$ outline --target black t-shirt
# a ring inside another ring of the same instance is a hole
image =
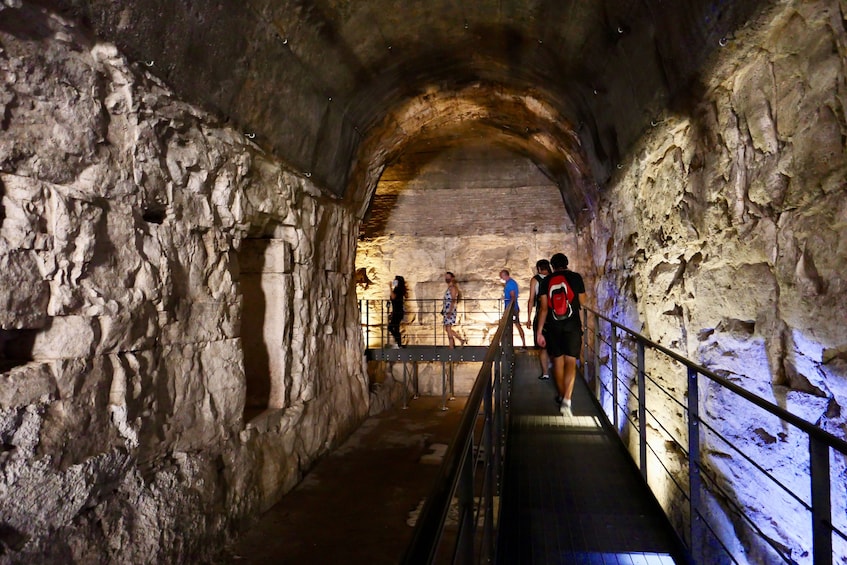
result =
[[[554,320],[548,302],[548,311],[545,325],[550,324],[556,324],[563,327],[573,325],[579,327],[581,326],[579,295],[585,292],[584,282],[581,275],[572,271],[567,270],[563,272],[566,278],[567,282],[574,294],[572,303],[573,309],[573,314],[568,318],[564,320]],[[538,296],[547,295],[549,283],[553,276],[560,272],[555,271],[539,282]]]
[[[533,285],[537,285],[536,293],[535,297],[534,306],[537,311],[541,294],[539,291],[541,282],[546,278],[546,275],[537,274],[532,277]]]
[[[399,313],[404,312],[404,302],[406,291],[398,292],[395,290],[394,298],[391,298],[390,300],[392,312]]]

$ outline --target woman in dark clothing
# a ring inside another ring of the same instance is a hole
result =
[[[401,341],[400,326],[405,313],[404,308],[404,302],[407,292],[405,281],[403,276],[396,276],[390,284],[391,317],[388,325],[388,329],[395,341],[395,348],[403,346]]]

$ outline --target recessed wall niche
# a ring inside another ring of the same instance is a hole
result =
[[[251,238],[243,240],[239,253],[240,281],[243,303],[241,339],[244,355],[246,389],[244,421],[248,422],[266,410],[282,408],[286,405],[285,383],[290,359],[291,312],[293,292],[291,248],[288,243],[280,239],[260,238]]]

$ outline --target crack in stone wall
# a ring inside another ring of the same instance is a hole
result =
[[[734,37],[694,89],[688,108],[666,113],[661,123],[645,135],[607,187],[601,209],[591,228],[598,306],[620,321],[841,438],[847,437],[847,366],[843,358],[825,353],[844,350],[847,313],[845,266],[847,255],[847,169],[845,103],[847,88],[847,37],[839,2],[779,2],[763,21]],[[727,445],[707,432],[704,463],[720,485],[751,517],[773,544],[799,563],[810,563],[810,523],[806,512],[771,483],[750,479],[753,470]],[[808,493],[808,444],[806,436],[710,385],[701,389],[701,402],[712,425],[798,493]],[[723,496],[714,495],[706,512],[718,517],[732,550],[751,563],[772,562],[778,556],[736,516]],[[659,358],[648,358],[651,375],[678,394],[686,389],[685,374]],[[679,418],[668,427],[678,439],[688,437],[680,408],[650,387],[647,401],[659,412]],[[650,433],[664,460],[685,485],[685,462],[656,427]],[[686,521],[683,498],[658,477],[664,472],[657,466],[650,471],[664,496],[663,503],[679,523]],[[847,504],[842,482],[834,480],[833,513],[835,524],[844,529]],[[836,457],[833,477],[844,477],[845,461]],[[835,537],[835,555],[847,555],[847,546]]]
[[[272,504],[297,482],[314,460],[354,429],[368,411],[368,395],[352,273],[357,230],[354,214],[210,115],[179,101],[160,82],[129,64],[113,46],[93,41],[71,22],[29,4],[3,13],[6,25],[0,26],[0,116],[0,378],[0,562],[195,562],[208,557],[250,516]],[[291,336],[285,376],[285,401],[248,426],[243,420],[245,392],[242,340],[257,338],[241,334],[242,301],[237,253],[245,237],[263,237],[286,241],[292,256]]]

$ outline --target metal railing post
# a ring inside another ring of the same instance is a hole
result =
[[[463,464],[460,471],[460,481],[457,489],[458,501],[458,537],[453,562],[465,563],[469,565],[474,562],[473,517],[473,502],[474,496],[473,487],[473,442],[469,441]]]
[[[497,361],[492,364],[495,402],[494,422],[495,442],[494,453],[497,472],[498,493],[499,492],[501,461],[502,454],[501,450],[504,431],[503,408],[503,366],[502,366],[504,355],[503,343],[499,343],[499,351]]]
[[[436,300],[433,300],[432,314],[433,316],[433,337],[434,335],[433,345],[436,346],[438,345],[438,333],[437,328],[438,330],[437,316],[436,312],[437,304]]]
[[[448,409],[446,404],[447,402],[446,374],[446,362],[441,360],[442,376],[442,405],[441,410],[445,411]]]
[[[407,374],[407,363],[404,359],[403,364],[403,408],[404,410],[408,408],[407,393],[408,393]]]
[[[589,346],[588,329],[589,311],[584,309],[583,336],[583,345],[580,357],[580,361],[582,364],[583,381],[588,383],[588,376],[589,376],[587,364],[587,353]]]
[[[643,341],[638,340],[637,353],[637,376],[638,398],[639,443],[639,466],[643,480],[647,483],[647,443],[646,408],[646,384],[645,361],[645,345]]]
[[[810,435],[809,442],[812,520],[813,554],[813,562],[817,565],[829,565],[833,564],[832,555],[831,497],[830,457],[828,445]]]
[[[704,528],[700,514],[701,502],[701,490],[702,480],[700,474],[700,438],[699,395],[698,372],[690,366],[687,371],[688,375],[688,439],[689,509],[689,529],[690,541],[689,546],[692,560],[696,563],[700,563],[704,557],[703,552],[703,544]]]
[[[619,411],[618,371],[617,338],[617,328],[612,324],[610,328],[611,367],[611,376],[613,411],[613,424],[616,431],[620,432]]]
[[[594,363],[595,395],[599,400],[600,392],[602,389],[601,385],[600,366],[600,339],[599,314],[595,313],[594,316]]]
[[[494,525],[493,507],[495,490],[496,472],[497,467],[494,463],[499,460],[495,443],[495,434],[493,400],[493,385],[492,376],[489,371],[483,402],[485,427],[484,442],[484,457],[486,474],[484,495],[485,499],[485,513],[483,523],[483,529],[482,556],[493,557],[495,550],[495,537],[493,533]]]

